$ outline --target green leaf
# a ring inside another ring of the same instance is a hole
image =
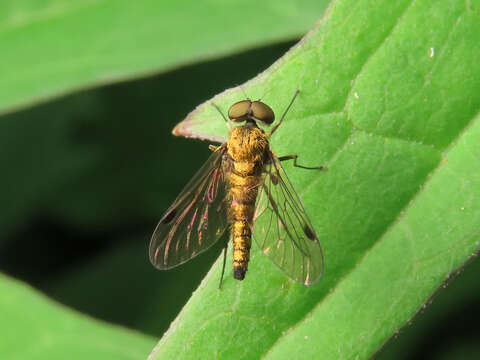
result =
[[[325,273],[319,284],[309,288],[292,282],[254,246],[248,273],[244,282],[234,281],[229,273],[220,292],[217,287],[221,264],[220,259],[154,350],[153,359],[176,358],[259,358],[276,359],[307,358],[338,359],[369,358],[422,307],[455,269],[461,267],[480,246],[480,198],[480,120],[480,68],[475,65],[480,55],[480,5],[478,1],[334,1],[318,27],[272,67],[240,88],[230,89],[212,100],[225,112],[230,104],[244,97],[260,98],[271,106],[279,117],[298,87],[301,92],[281,127],[271,140],[272,149],[279,155],[298,154],[302,165],[326,164],[327,171],[315,172],[286,166],[286,170],[300,195],[316,229],[325,252]],[[228,136],[224,122],[208,101],[195,110],[174,132],[180,135],[222,141]]]
[[[404,328],[375,356],[376,360],[397,360],[405,359],[405,354],[409,354],[409,358],[423,358],[422,353],[433,359],[465,359],[474,358],[479,349],[476,339],[478,338],[475,325],[479,319],[479,315],[475,311],[480,300],[480,287],[478,283],[478,274],[480,270],[480,261],[473,261],[459,271],[458,276],[451,277],[434,296],[434,301],[420,311],[413,322]],[[469,357],[459,355],[466,349],[471,349]],[[469,320],[473,320],[474,327],[466,326]],[[436,344],[430,347],[429,344]],[[433,341],[426,340],[431,338]]]
[[[276,1],[233,0],[227,1],[166,1],[146,0],[139,3],[126,0],[87,0],[79,2],[66,1],[7,0],[0,2],[0,42],[2,49],[0,60],[0,114],[20,107],[83,88],[146,75],[182,65],[231,53],[239,50],[297,37],[308,29],[325,8],[328,2],[311,0],[280,3]]]
[[[2,358],[11,360],[36,359],[46,359],[51,360],[62,359],[107,359],[123,360],[144,359],[153,345],[153,340],[147,336],[97,321],[60,306],[21,283],[10,279],[4,275],[0,274],[0,316],[2,323],[0,330],[0,351]]]

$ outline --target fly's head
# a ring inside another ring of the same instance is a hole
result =
[[[271,125],[275,119],[274,111],[267,105],[259,100],[255,101],[252,101],[249,99],[246,100],[243,100],[236,103],[231,106],[228,112],[229,118],[234,122],[244,122],[242,121],[253,122],[258,121],[265,125]]]

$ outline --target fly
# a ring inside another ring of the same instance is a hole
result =
[[[243,280],[248,268],[252,236],[264,253],[292,279],[305,285],[312,285],[320,279],[323,269],[323,255],[317,236],[300,200],[280,163],[286,160],[294,160],[294,166],[309,169],[321,169],[322,167],[307,167],[296,164],[297,155],[277,157],[270,149],[269,138],[279,127],[299,92],[297,91],[279,121],[266,133],[257,123],[267,126],[275,121],[274,111],[262,101],[242,100],[232,105],[227,113],[231,121],[244,124],[233,128],[218,107],[230,130],[228,141],[218,146],[209,146],[213,153],[180,194],[158,223],[150,243],[149,256],[152,263],[157,269],[166,270],[180,265],[206,250],[218,241],[226,229],[230,227],[230,233],[233,244],[233,277],[238,280]],[[225,269],[227,244],[225,245],[221,283]]]

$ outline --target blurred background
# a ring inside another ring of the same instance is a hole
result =
[[[94,317],[160,337],[181,309],[219,254],[220,245],[183,266],[167,272],[159,272],[151,266],[147,254],[149,239],[161,215],[208,156],[208,142],[178,138],[170,134],[173,127],[198,105],[227,88],[241,84],[255,76],[281,57],[297,41],[273,40],[252,50],[238,50],[232,55],[219,56],[215,59],[198,61],[159,74],[79,91],[33,106],[7,112],[0,116],[0,270],[12,277],[25,281],[57,301]],[[461,271],[460,275],[434,297],[434,301],[425,308],[376,355],[376,359],[480,359],[480,331],[476,325],[480,322],[480,287],[478,283],[479,263],[474,262]]]

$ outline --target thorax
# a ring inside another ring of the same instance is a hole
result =
[[[231,131],[227,143],[227,148],[228,154],[234,162],[247,163],[257,163],[263,161],[265,153],[268,149],[268,140],[264,131],[256,126],[243,125],[235,128]]]

